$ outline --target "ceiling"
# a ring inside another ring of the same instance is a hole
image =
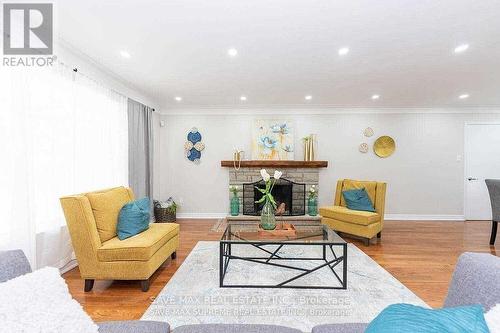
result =
[[[389,107],[460,107],[500,105],[500,1],[496,0],[280,0],[204,0],[144,1],[62,0],[57,3],[57,33],[63,41],[87,55],[109,70],[157,100],[163,108],[194,107],[311,106],[384,108]],[[465,43],[470,45],[465,52],[455,53],[454,48]],[[348,46],[349,52],[341,57],[337,50]],[[237,56],[229,57],[229,48],[237,48]],[[129,52],[130,58],[122,57],[121,51]],[[371,98],[375,93],[381,96],[376,101]],[[457,97],[468,93],[467,99]],[[239,100],[242,95],[247,97],[246,101]],[[182,101],[176,101],[174,97],[182,97]],[[306,95],[313,97],[305,101]]]

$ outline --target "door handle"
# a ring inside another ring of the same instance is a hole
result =
[[[474,181],[479,179],[472,177],[468,177],[467,180],[470,181]]]

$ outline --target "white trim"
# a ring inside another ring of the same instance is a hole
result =
[[[55,46],[54,52],[57,52],[57,61],[70,68],[78,68],[80,74],[84,75],[91,79],[108,88],[114,90],[118,93],[126,97],[131,98],[156,109],[159,109],[159,101],[154,97],[137,85],[114,72],[97,60],[93,58],[86,53],[75,47],[65,39],[60,37],[54,40]],[[83,70],[79,69],[83,66]]]
[[[435,215],[415,214],[385,214],[385,220],[392,220],[413,221],[411,220],[420,221],[465,221],[464,215]]]
[[[223,212],[225,213],[177,213],[177,218],[184,219],[214,219],[223,218],[227,217],[229,213],[227,212]]]
[[[464,140],[462,144],[463,144],[463,161],[462,165],[463,169],[462,168],[463,180],[463,191],[462,195],[463,201],[462,207],[464,218],[468,217],[467,216],[467,206],[466,208],[467,200],[467,178],[468,176],[466,175],[467,171],[467,157],[468,153],[467,140],[468,135],[467,134],[467,130],[468,126],[472,125],[472,122],[466,122],[464,123],[463,132],[463,136]]]
[[[391,220],[414,221],[465,221],[464,215],[437,215],[415,214],[385,214],[385,220]],[[224,218],[228,216],[228,211],[223,213],[187,213],[177,214],[177,218],[182,219],[211,219]]]
[[[496,107],[491,107],[485,106],[454,108],[450,107],[434,108],[384,108],[340,107],[324,105],[313,106],[306,108],[301,105],[266,105],[262,106],[249,107],[219,106],[188,106],[184,107],[174,106],[172,109],[165,105],[161,109],[161,115],[260,115],[322,115],[345,114],[467,114],[471,113],[478,114],[484,113],[488,114],[496,114],[500,113],[500,106]]]
[[[464,218],[467,218],[467,199],[468,191],[467,193],[468,186],[468,182],[467,178],[471,176],[467,174],[468,170],[468,163],[470,151],[470,147],[466,144],[469,142],[468,138],[468,134],[467,132],[468,126],[487,125],[493,125],[497,126],[500,125],[500,122],[496,121],[466,121],[464,124],[464,137],[463,148],[464,146],[463,153],[464,151],[463,158],[463,176],[464,174],[463,182],[464,186],[463,195],[463,210]]]
[[[470,121],[472,122],[466,121],[465,124],[465,126],[470,125],[500,125],[500,122],[497,121],[493,122],[484,122]]]
[[[65,273],[78,266],[78,263],[76,259],[73,259],[67,264],[63,267],[59,269],[61,275]]]

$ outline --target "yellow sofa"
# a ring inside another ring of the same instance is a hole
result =
[[[365,245],[369,246],[369,240],[376,235],[379,239],[383,228],[385,205],[386,183],[373,181],[363,181],[344,179],[337,182],[335,197],[333,206],[320,207],[319,211],[322,218],[322,223],[327,225],[337,231],[365,238]],[[375,212],[359,211],[351,210],[346,207],[345,201],[342,195],[342,191],[353,189],[360,189],[365,188],[375,208]]]
[[[179,225],[174,223],[154,223],[145,231],[135,236],[120,241],[116,235],[116,228],[119,211],[124,204],[133,200],[135,196],[130,188],[119,187],[99,191],[63,197],[60,200],[71,237],[81,276],[85,281],[85,292],[92,290],[95,279],[112,280],[141,280],[142,291],[148,291],[150,282],[149,278],[169,257],[176,258],[176,251],[179,245]]]

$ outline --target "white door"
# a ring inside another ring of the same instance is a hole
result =
[[[465,216],[466,220],[491,220],[491,209],[489,195],[485,183],[485,179],[500,179],[500,123],[492,124],[483,123],[485,124],[466,124],[465,129]]]

